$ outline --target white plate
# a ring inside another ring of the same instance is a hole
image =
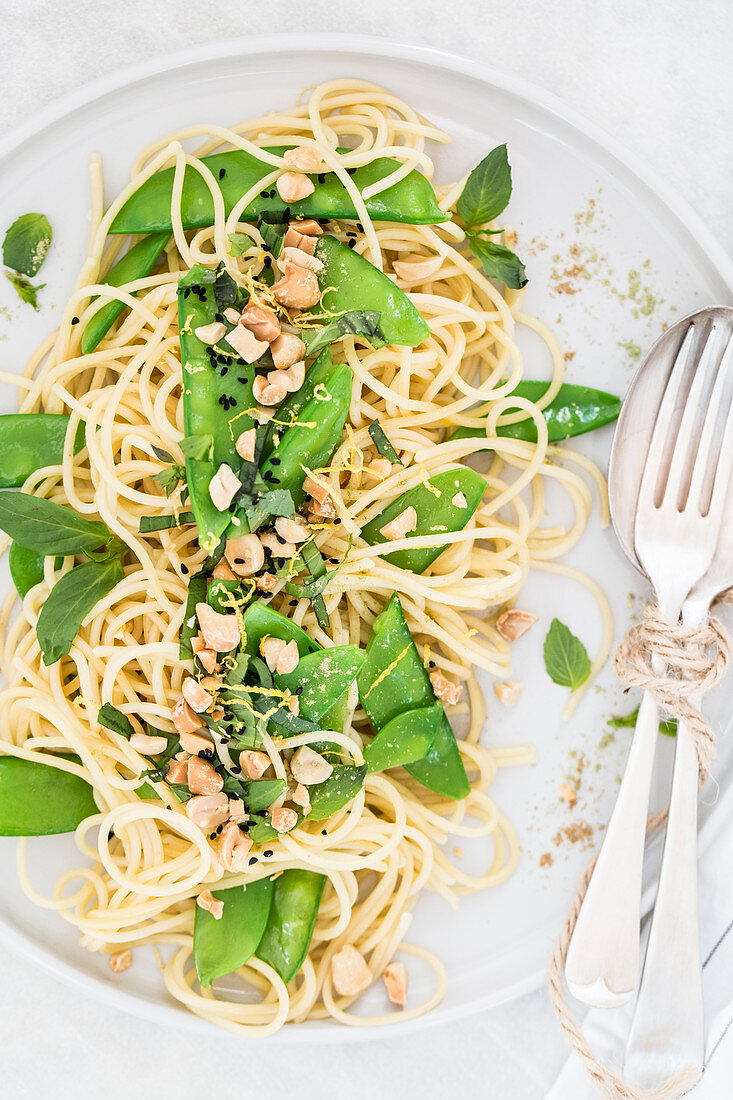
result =
[[[153,137],[192,123],[231,123],[292,102],[304,86],[349,73],[390,87],[453,135],[453,145],[438,150],[438,180],[455,179],[497,143],[508,142],[516,189],[509,212],[530,277],[526,308],[546,319],[572,354],[568,379],[623,393],[631,374],[634,345],[645,349],[666,323],[704,303],[732,301],[733,266],[692,212],[588,123],[579,120],[549,96],[516,79],[452,56],[353,36],[251,38],[209,46],[141,66],[68,97],[0,145],[0,228],[28,209],[45,211],[54,225],[54,245],[45,266],[41,314],[18,304],[8,284],[0,278],[0,304],[10,311],[12,324],[0,313],[0,369],[18,370],[39,339],[53,327],[82,260],[88,225],[87,159],[93,150],[103,154],[108,197],[124,184],[132,156]],[[628,731],[618,731],[615,741],[601,748],[606,716],[631,710],[608,667],[568,725],[559,719],[566,692],[550,683],[542,667],[541,643],[552,616],[558,615],[592,648],[599,639],[599,616],[587,593],[567,581],[535,573],[522,596],[522,605],[541,613],[543,621],[516,646],[515,676],[527,684],[519,706],[503,714],[489,687],[488,744],[536,743],[538,768],[505,770],[490,792],[518,830],[523,850],[520,868],[507,884],[463,900],[457,912],[431,895],[420,898],[410,939],[435,949],[447,963],[449,982],[445,1002],[429,1017],[397,1028],[415,1028],[497,1004],[541,984],[554,937],[565,917],[574,884],[589,854],[582,844],[554,843],[559,830],[576,823],[593,829],[586,846],[592,848],[611,807],[628,745]],[[0,933],[5,942],[55,973],[116,1005],[159,1021],[209,1028],[168,999],[153,962],[140,951],[135,965],[121,977],[112,977],[103,958],[80,949],[73,929],[57,916],[29,905],[15,883],[13,841],[0,841]],[[613,606],[617,640],[630,620],[630,594],[645,588],[625,561],[611,532],[598,529],[596,507],[592,526],[569,560],[584,567],[606,589]],[[380,1029],[350,1029],[321,1022],[283,1031],[279,1041],[346,1041],[384,1034]],[[32,841],[38,886],[48,886],[69,848],[67,837]],[[559,783],[576,769],[580,753],[588,758],[575,810],[558,800]],[[606,429],[576,444],[605,465],[612,429]],[[541,377],[547,366],[537,342],[526,340],[527,375]],[[722,788],[730,788],[733,753],[723,740],[718,777]],[[11,388],[0,394],[2,412],[14,408]],[[539,866],[544,852],[552,854],[552,866]],[[671,744],[661,753],[668,771]],[[722,715],[725,698],[719,693],[716,711]]]

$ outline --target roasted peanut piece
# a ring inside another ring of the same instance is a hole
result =
[[[417,515],[414,507],[409,506],[381,529],[380,532],[384,537],[390,541],[395,541],[403,538],[411,532],[416,530],[417,522]]]
[[[225,336],[225,342],[229,344],[246,363],[253,363],[260,359],[269,346],[267,340],[258,339],[250,328],[239,324]]]
[[[202,723],[195,711],[189,705],[182,697],[171,710],[171,717],[174,725],[180,736],[191,733],[201,728]]]
[[[510,609],[502,614],[498,619],[496,625],[498,633],[509,643],[513,642],[526,633],[539,618],[536,614],[517,609]]]
[[[265,753],[260,751],[247,749],[240,752],[239,757],[239,763],[246,778],[252,780],[260,779],[271,763],[269,756]]]
[[[283,333],[272,343],[270,349],[274,365],[278,369],[286,369],[302,359],[305,353],[305,344],[300,338],[291,333]]]
[[[154,736],[143,733],[135,733],[130,737],[129,742],[130,746],[137,751],[149,755],[157,755],[165,751],[168,743],[166,738],[161,736]]]
[[[272,293],[277,301],[288,308],[304,309],[316,305],[320,299],[320,289],[316,275],[305,267],[292,265],[287,268],[285,275],[272,286]]]
[[[130,950],[126,950],[110,955],[108,964],[111,970],[116,973],[120,973],[128,969],[132,963],[132,954]]]
[[[441,267],[443,260],[442,256],[423,256],[415,254],[411,254],[393,262],[393,270],[401,280],[407,282],[417,282],[431,278]]]
[[[299,172],[288,171],[283,173],[276,181],[276,187],[280,196],[285,203],[289,204],[301,201],[313,193],[315,186],[308,176]]]
[[[321,158],[318,150],[312,146],[304,145],[300,145],[286,152],[283,156],[284,164],[297,171],[307,173],[314,173],[318,171],[321,163]]]
[[[454,705],[458,702],[463,690],[463,686],[454,683],[445,677],[441,671],[436,669],[429,674],[430,680],[437,698],[449,705]]]
[[[196,795],[187,801],[185,805],[186,816],[195,824],[204,830],[215,828],[227,821],[229,816],[229,800],[224,793],[208,795]]]
[[[259,538],[255,533],[249,533],[233,539],[227,539],[224,553],[227,561],[234,572],[241,577],[247,577],[251,576],[260,570],[264,564],[264,550]]]
[[[502,704],[508,707],[513,706],[518,702],[521,695],[522,685],[520,682],[508,681],[503,682],[494,683],[494,690],[497,697]]]
[[[275,523],[275,528],[278,535],[282,538],[292,543],[301,543],[307,540],[310,536],[310,532],[305,523],[296,518],[281,516],[276,518]]]
[[[272,811],[270,818],[270,822],[272,826],[278,833],[283,834],[288,832],[294,828],[297,823],[298,816],[296,811],[285,807],[278,807]]]
[[[393,962],[384,969],[382,976],[386,987],[389,1000],[400,1007],[406,1006],[408,974],[404,964],[400,962]]]
[[[252,847],[252,841],[239,827],[235,822],[229,821],[224,827],[218,841],[217,848],[217,858],[222,867],[231,872],[238,872],[244,869],[247,864],[249,851]]]
[[[188,677],[183,681],[182,692],[184,698],[190,707],[198,714],[205,712],[213,702],[213,696],[207,691],[192,677]]]
[[[222,918],[224,902],[220,899],[216,899],[210,890],[206,889],[199,894],[197,898],[197,905],[212,915],[216,921]]]
[[[188,762],[187,781],[189,789],[194,795],[212,795],[217,794],[222,790],[224,783],[224,777],[218,773],[211,763],[197,756],[192,756]]]
[[[256,432],[256,428],[251,428],[240,434],[235,443],[235,448],[240,457],[246,461],[253,461],[255,456]]]
[[[293,754],[290,761],[290,773],[296,781],[307,786],[318,784],[328,779],[333,772],[333,766],[321,755],[306,745],[301,745]]]
[[[366,990],[372,984],[372,975],[363,956],[353,945],[346,944],[332,957],[331,972],[333,984],[337,992],[343,996],[354,996]]]
[[[239,324],[250,330],[258,341],[273,342],[280,334],[282,328],[275,312],[250,302],[239,317]]]
[[[228,508],[234,497],[241,487],[241,483],[235,473],[226,463],[222,463],[209,484],[209,494],[213,504],[220,511],[224,511]]]
[[[217,612],[207,604],[202,602],[196,605],[196,611],[200,627],[208,648],[218,653],[228,652],[236,647],[241,639],[240,627],[234,614],[222,614]]]

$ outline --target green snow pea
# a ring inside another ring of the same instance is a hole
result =
[[[242,584],[236,581],[215,578],[209,583],[206,597],[206,601],[216,612],[225,613],[232,611],[232,601],[236,600],[241,608],[249,593]]]
[[[319,645],[298,625],[263,602],[259,601],[250,606],[246,611],[243,619],[245,631],[243,650],[251,655],[258,655],[260,642],[268,635],[288,642],[295,639],[301,657],[320,649]]]
[[[325,466],[341,441],[352,393],[352,373],[348,364],[333,365],[329,349],[325,349],[305,376],[311,393],[304,402],[299,397],[299,391],[283,402],[276,415],[278,420],[288,422],[294,419],[298,421],[283,429],[271,453],[261,466],[262,475],[271,487],[289,489],[297,506],[304,498],[302,486],[306,476],[304,468],[315,469]]]
[[[91,785],[80,777],[40,762],[3,755],[0,759],[0,836],[40,836],[74,831],[81,822],[91,815],[98,813]]]
[[[12,542],[9,549],[9,556],[8,561],[12,580],[20,597],[24,598],[30,590],[43,580],[45,555],[20,546],[16,543]]]
[[[339,313],[354,309],[380,312],[379,326],[387,343],[411,346],[418,345],[428,338],[430,331],[427,323],[405,293],[365,258],[331,235],[323,235],[318,240],[314,255],[325,265],[317,274],[319,285],[323,293],[322,300],[317,312]]]
[[[300,969],[309,947],[318,914],[321,899],[327,876],[306,870],[287,869],[275,880],[273,898],[268,922],[256,953],[259,958],[273,967],[287,985]]]
[[[184,429],[187,436],[204,436],[213,438],[211,458],[186,460],[187,481],[191,504],[198,528],[200,545],[209,555],[214,552],[232,517],[228,510],[221,513],[214,505],[209,494],[209,483],[221,464],[226,462],[236,473],[242,464],[235,447],[237,437],[253,425],[247,411],[255,406],[252,391],[254,368],[237,360],[229,366],[225,377],[211,364],[209,348],[195,336],[195,329],[213,322],[218,311],[209,269],[196,264],[178,283],[179,325],[183,378]],[[223,354],[228,356],[234,351],[223,346]]]
[[[318,821],[327,819],[350,802],[362,788],[367,769],[366,765],[337,765],[327,780],[309,787],[309,793],[311,808],[305,817]]]
[[[276,674],[274,678],[276,686],[282,690],[288,689],[294,693],[298,687],[302,688],[299,698],[299,716],[314,722],[320,721],[340,700],[355,678],[364,660],[364,651],[353,645],[347,645],[320,650],[302,656],[295,670],[287,674]]]
[[[436,705],[436,697],[406,622],[399,596],[395,592],[374,623],[372,635],[367,645],[365,660],[357,678],[361,703],[378,732],[404,711]],[[407,769],[417,780],[438,793],[454,799],[466,798],[470,788],[458,746],[449,721],[443,712],[432,745],[427,755],[417,762],[406,765]]]
[[[22,486],[29,476],[42,467],[61,464],[69,420],[68,415],[39,413],[0,414],[0,488],[13,488]],[[74,444],[75,453],[85,446],[85,425],[81,422],[77,429]]]
[[[620,412],[621,403],[620,398],[606,392],[579,385],[563,383],[554,399],[542,410],[548,429],[548,440],[552,442],[583,434],[616,420]],[[496,432],[497,436],[536,442],[537,434],[534,421],[529,418],[516,423],[499,426]],[[536,403],[548,389],[547,382],[529,380],[518,383],[512,395],[523,397]],[[486,433],[484,428],[459,427],[452,435],[451,439],[476,438],[486,438]]]
[[[273,898],[273,882],[269,877],[251,883],[213,892],[214,897],[223,902],[222,916],[217,921],[212,914],[197,905],[195,909],[193,944],[193,959],[201,986],[208,989],[216,978],[234,972],[246,963],[256,951],[268,922]]]
[[[102,282],[113,287],[119,287],[134,280],[143,278],[151,273],[170,235],[170,231],[166,230],[146,237],[135,245],[109,269]],[[95,349],[117,319],[127,308],[124,303],[113,298],[92,317],[85,327],[81,343],[82,354],[87,354]]]
[[[329,173],[322,176],[311,175],[315,188],[309,197],[287,207],[274,186],[255,197],[240,217],[247,218],[268,211],[289,211],[292,217],[355,220],[358,216],[351,198],[335,174]],[[369,216],[377,220],[421,224],[432,224],[447,220],[448,216],[439,207],[432,187],[427,179],[415,170],[402,180],[366,201]],[[148,233],[172,230],[171,209],[174,169],[169,167],[153,175],[128,199],[116,216],[110,228],[110,233]],[[242,150],[234,150],[201,158],[216,178],[221,190],[227,216],[244,194],[273,171],[273,166]],[[201,228],[214,224],[214,209],[210,189],[198,171],[186,166],[181,199],[181,214],[184,229]],[[387,158],[380,158],[351,172],[353,181],[360,191],[383,178],[399,167],[398,162]],[[282,156],[287,147],[268,147],[269,152]]]
[[[382,512],[362,528],[362,537],[371,545],[386,542],[380,530],[408,507],[415,507],[417,528],[409,536],[440,534],[462,530],[476,511],[486,490],[486,479],[466,466],[440,473],[401,495]],[[394,566],[421,574],[446,548],[445,543],[432,547],[398,551],[386,557]],[[462,492],[466,500],[466,506],[453,504],[453,499],[458,492]]]
[[[430,706],[417,708],[402,712],[386,724],[364,750],[364,758],[369,772],[376,772],[399,766],[413,763],[424,758],[432,746],[444,713],[441,704],[437,703]]]

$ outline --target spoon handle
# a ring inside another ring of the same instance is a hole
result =
[[[638,999],[626,1050],[625,1073],[629,1083],[639,1089],[655,1089],[679,1071],[691,1065],[702,1073],[704,1054],[704,1026],[699,928],[697,866],[698,760],[693,734],[681,720],[678,724],[674,771],[666,835],[657,895]],[[682,609],[685,626],[699,626],[707,614],[707,606]],[[700,699],[691,695],[691,702],[698,706]]]
[[[581,908],[568,951],[565,972],[567,984],[573,996],[585,1003],[599,1007],[614,1007],[629,1001],[635,989],[638,979],[641,888],[647,813],[651,776],[658,733],[659,711],[652,697],[645,692],[642,700],[624,776],[601,850]]]

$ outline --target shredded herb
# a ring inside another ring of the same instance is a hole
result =
[[[144,534],[180,526],[195,522],[195,518],[193,512],[182,512],[178,515],[151,516],[144,516],[140,518],[139,533]]]
[[[623,716],[616,716],[608,719],[607,724],[615,728],[635,727],[638,719],[639,711],[639,707],[637,707],[630,713]],[[677,719],[660,720],[659,731],[667,736],[675,737],[677,732]]]
[[[369,425],[368,430],[371,437],[379,454],[386,458],[393,463],[402,464],[398,454],[382,428],[378,420],[375,420]]]

